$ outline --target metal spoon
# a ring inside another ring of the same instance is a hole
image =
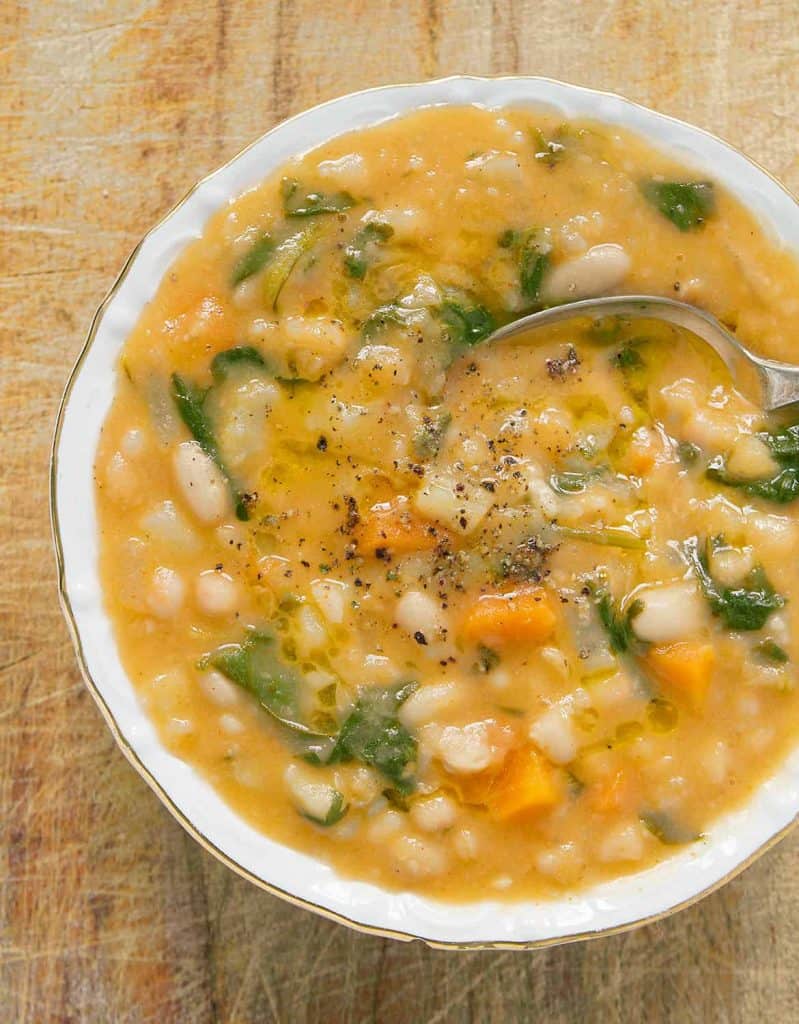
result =
[[[617,316],[663,320],[685,329],[709,344],[725,362],[740,389],[766,411],[771,412],[799,401],[799,366],[762,358],[752,353],[712,315],[694,306],[664,297],[641,295],[598,297],[567,303],[527,315],[498,329],[490,336],[489,341],[500,341],[544,325],[579,317],[600,318],[608,316]]]

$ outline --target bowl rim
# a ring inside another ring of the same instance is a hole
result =
[[[68,592],[67,575],[59,514],[58,483],[59,454],[65,417],[72,393],[104,317],[148,240],[206,184],[287,125],[292,125],[313,114],[347,101],[420,88],[434,91],[459,82],[494,84],[513,83],[534,88],[538,83],[559,87],[576,94],[613,101],[640,113],[704,137],[747,162],[799,208],[799,199],[779,179],[750,156],[715,133],[632,100],[614,91],[595,89],[546,76],[530,75],[472,75],[456,74],[425,81],[380,85],[336,96],[300,111],[272,126],[195,183],[146,232],[131,251],[94,314],[86,336],[68,376],[57,410],[49,461],[49,505],[51,533],[56,562],[58,597],[83,679],[123,755],[174,818],[207,852],[257,887],[292,904],[365,934],[404,941],[420,940],[431,948],[454,950],[497,949],[531,950],[622,933],[663,919],[704,899],[748,868],[799,824],[799,806],[786,824],[766,837],[752,852],[711,883],[687,897],[656,912],[630,918],[618,924],[532,939],[454,941],[366,922],[265,880],[224,851],[199,829],[140,758],[89,670],[77,617]],[[431,99],[415,108],[475,105],[495,109],[514,105],[503,103],[493,108],[486,102],[455,99]],[[401,109],[368,123],[370,127],[411,112]],[[331,132],[329,140],[363,129],[346,129]],[[509,911],[523,901],[496,904]],[[744,807],[769,780],[765,780],[748,797]],[[358,880],[337,876],[346,886]],[[646,872],[631,872],[625,879],[640,877]],[[427,897],[418,897],[425,902],[447,905]],[[548,105],[531,95],[531,104]],[[317,141],[310,146],[311,150],[326,143]],[[373,887],[385,895],[388,891]],[[597,890],[607,883],[598,883]]]

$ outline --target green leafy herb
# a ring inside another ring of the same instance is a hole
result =
[[[254,696],[265,710],[280,723],[293,731],[309,736],[324,737],[331,733],[313,729],[301,721],[299,704],[302,682],[300,674],[280,657],[276,637],[265,631],[252,630],[242,643],[225,645],[210,655],[206,662],[239,686]]]
[[[492,314],[482,305],[467,306],[452,300],[447,300],[441,304],[438,311],[439,316],[445,326],[450,343],[456,347],[472,347],[486,339],[496,328],[496,322]]]
[[[353,709],[343,723],[329,760],[330,764],[354,759],[373,767],[383,774],[402,795],[414,790],[415,782],[409,773],[417,754],[417,742],[396,717],[398,709],[417,687],[417,683],[409,683],[399,687],[363,689]]]
[[[349,809],[349,805],[345,801],[343,794],[336,789],[332,789],[332,797],[330,806],[328,811],[324,818],[319,818],[313,815],[307,813],[303,813],[303,817],[312,822],[323,827],[329,827],[335,824],[343,818]]]
[[[331,193],[313,191],[305,192],[297,179],[283,178],[281,185],[281,196],[283,201],[285,216],[290,217],[304,217],[343,212],[355,205],[355,199],[346,191]]]
[[[539,128],[535,127],[530,130],[535,151],[535,159],[543,163],[549,168],[553,168],[564,159],[567,153],[565,141],[569,133],[568,125],[559,125],[551,139],[547,139]]]
[[[257,239],[246,253],[235,264],[230,280],[233,287],[262,270],[269,260],[275,248],[275,242],[271,235],[264,233]]]
[[[607,526],[599,528],[589,528],[571,527],[560,524],[552,524],[550,529],[554,537],[572,539],[609,547],[616,547],[627,550],[646,550],[646,540],[633,532],[629,527],[621,526]]]
[[[634,600],[623,613],[615,602],[606,586],[593,587],[593,594],[600,621],[608,637],[611,650],[618,655],[636,650],[641,644],[634,632],[632,623],[634,619],[643,609],[643,603],[639,600]]]
[[[771,614],[785,605],[785,599],[774,590],[761,566],[754,567],[738,587],[727,587],[717,583],[711,576],[708,570],[707,553],[700,553],[698,540],[694,537],[683,543],[683,552],[688,563],[694,571],[713,614],[721,618],[729,629],[744,631],[754,631],[762,628]]]
[[[364,322],[361,329],[362,337],[368,341],[391,325],[407,328],[418,322],[421,310],[407,308],[394,303],[387,303],[375,309]]]
[[[502,234],[498,240],[500,247],[512,250],[519,265],[519,282],[521,293],[530,306],[539,305],[543,279],[550,265],[550,246],[541,240],[537,232],[533,230],[520,231],[509,229]]]
[[[788,653],[778,644],[772,638],[767,638],[755,646],[755,653],[760,661],[774,665],[783,665],[787,663],[789,659]]]
[[[696,445],[690,442],[684,441],[678,444],[677,449],[677,453],[680,460],[685,466],[691,466],[695,464],[701,454],[701,449]]]
[[[642,368],[646,365],[639,351],[634,347],[634,343],[628,343],[617,352],[613,359],[614,364],[623,370],[636,368],[634,369]]]
[[[348,275],[361,281],[365,276],[369,265],[369,252],[378,244],[386,241],[394,235],[394,229],[387,223],[378,221],[372,221],[361,227],[345,250],[344,262]]]
[[[696,841],[701,838],[701,834],[694,833],[678,822],[666,812],[653,810],[641,812],[640,820],[651,833],[665,845],[681,845]]]
[[[726,485],[737,488],[747,494],[782,504],[791,503],[799,494],[799,424],[794,424],[771,432],[764,432],[757,435],[768,447],[773,458],[781,468],[770,478],[751,480],[734,477],[728,472],[726,456],[717,455],[709,461],[706,472],[708,478]]]
[[[221,456],[212,424],[205,410],[205,400],[208,392],[194,387],[177,373],[173,373],[171,379],[173,400],[180,416],[194,438],[203,450],[214,462],[226,478],[232,495],[237,518],[243,521],[249,520],[249,507],[248,496],[237,488]]]
[[[213,359],[210,366],[211,374],[216,385],[227,379],[231,371],[241,366],[248,366],[265,369],[267,365],[263,355],[256,349],[250,346],[239,346],[218,353]]]
[[[679,229],[684,232],[700,228],[715,209],[715,195],[713,183],[708,181],[692,182],[683,182],[657,181],[650,179],[640,183],[641,191],[646,200]]]
[[[482,673],[487,673],[491,671],[499,665],[501,660],[499,654],[493,649],[482,644],[478,646],[478,670]]]
[[[425,415],[420,425],[415,429],[412,441],[414,451],[418,459],[425,460],[433,459],[438,455],[448,428],[452,419],[451,414],[447,411],[443,411],[434,416]]]
[[[596,467],[584,472],[573,472],[569,471],[551,474],[549,482],[551,489],[559,494],[568,495],[583,493],[591,483],[605,472],[604,467]]]
[[[324,229],[320,222],[311,222],[296,233],[292,234],[281,240],[274,250],[264,272],[262,285],[264,300],[268,308],[276,309],[279,297],[285,284],[301,257],[309,251],[319,238]]]

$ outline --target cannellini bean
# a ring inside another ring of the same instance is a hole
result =
[[[140,518],[140,526],[150,537],[167,545],[172,549],[182,549],[188,551],[196,549],[198,542],[197,536],[183,514],[178,510],[173,501],[166,500],[153,507]]]
[[[105,467],[105,479],[109,494],[113,500],[123,505],[129,504],[137,497],[140,490],[138,476],[135,469],[121,451],[117,451],[112,456]]]
[[[237,735],[244,731],[244,725],[238,717],[230,714],[223,714],[219,720],[220,728],[226,733],[230,735]]]
[[[282,344],[296,368],[297,374],[309,380],[316,380],[341,359],[349,343],[349,339],[341,321],[326,317],[289,316],[282,323]]]
[[[764,441],[754,435],[745,435],[737,440],[727,460],[727,470],[734,477],[746,480],[752,480],[774,477],[780,468],[773,458],[770,450]]]
[[[445,473],[429,473],[413,498],[413,502],[418,512],[424,517],[441,522],[454,531],[461,534],[469,534],[476,530],[493,504],[493,499],[490,493],[480,486],[458,480],[453,475]]]
[[[324,616],[334,625],[342,624],[344,618],[347,593],[349,588],[347,584],[334,580],[324,580],[318,579],[311,582],[311,591],[316,602]]]
[[[154,571],[147,596],[147,605],[152,614],[159,618],[165,619],[175,616],[183,606],[186,590],[184,581],[176,571],[168,567],[160,566]]]
[[[492,765],[500,763],[504,759],[510,744],[510,737],[491,720],[471,723],[463,727],[448,726],[443,729],[438,741],[439,754],[448,770],[458,774],[473,774],[483,771]]]
[[[373,842],[378,843],[382,843],[387,839],[401,830],[403,823],[403,816],[400,812],[390,809],[383,811],[373,818],[369,825],[367,833],[369,839]]]
[[[391,844],[391,853],[397,867],[411,878],[422,878],[429,877],[443,873],[447,866],[447,855],[445,849],[439,844],[432,840],[408,835],[400,835]]]
[[[465,163],[466,171],[473,175],[496,184],[515,184],[521,181],[522,177],[521,163],[517,154],[510,151],[503,151],[492,150],[487,153],[474,157]]]
[[[411,590],[404,593],[397,602],[395,615],[398,625],[408,633],[413,634],[420,632],[431,638],[446,628],[446,619],[439,602],[424,592]]]
[[[337,159],[325,160],[320,162],[317,169],[320,176],[334,183],[337,187],[356,191],[360,191],[369,187],[369,169],[365,158],[361,153],[353,152],[344,155]]]
[[[578,739],[568,709],[560,705],[553,705],[530,726],[529,736],[555,764],[566,764],[576,757],[578,749]]]
[[[743,549],[729,548],[721,548],[712,552],[710,558],[710,569],[713,576],[719,583],[725,586],[735,586],[751,571],[755,564],[754,551],[750,546]]]
[[[206,523],[219,522],[230,510],[230,498],[227,485],[223,474],[196,441],[187,441],[178,445],[175,451],[173,464],[176,478],[182,496],[191,510],[197,518]]]
[[[696,634],[706,619],[705,603],[693,581],[681,581],[676,583],[647,585],[637,588],[632,596],[643,603],[643,609],[632,621],[634,631],[640,639],[654,643],[667,643],[680,640]]]
[[[401,351],[393,346],[382,344],[368,344],[361,348],[354,361],[355,367],[368,374],[368,380],[373,386],[385,388],[406,385],[411,379],[411,366]]]
[[[369,805],[381,794],[384,784],[376,773],[367,767],[360,766],[350,770],[345,778],[339,779],[339,772],[336,776],[337,787],[346,794],[353,806],[362,807]]]
[[[236,610],[239,598],[238,589],[232,577],[222,571],[208,570],[201,573],[195,584],[195,593],[198,608],[205,614],[211,616],[229,616]]]
[[[421,687],[410,696],[401,706],[398,715],[403,725],[407,728],[412,730],[431,722],[436,718],[450,710],[458,704],[460,698],[457,685],[453,682],[445,682]]]
[[[630,268],[630,259],[624,248],[619,244],[607,243],[594,246],[578,258],[560,264],[554,268],[544,281],[542,291],[543,297],[547,300],[572,300],[603,295],[615,289],[626,278]]]
[[[646,838],[643,828],[638,822],[620,826],[607,833],[600,841],[597,852],[599,860],[606,863],[620,861],[638,861],[644,856]]]
[[[240,697],[239,692],[235,684],[215,669],[210,669],[200,674],[198,678],[199,685],[207,697],[220,707],[229,708],[239,703]]]
[[[732,759],[728,745],[723,741],[719,740],[714,743],[703,759],[703,767],[707,778],[710,782],[719,785],[726,781],[731,767]]]
[[[565,884],[571,883],[578,878],[584,867],[584,859],[582,853],[575,842],[567,842],[544,850],[536,858],[536,867],[542,874],[552,877]]]
[[[295,803],[302,812],[314,818],[323,820],[331,809],[336,792],[332,786],[324,782],[320,782],[317,776],[303,766],[291,762],[287,767],[284,774],[284,780]]]
[[[303,656],[307,656],[326,645],[328,635],[320,616],[312,606],[306,604],[301,606],[296,616],[296,622],[297,626],[296,639],[298,650]]]
[[[399,243],[411,241],[418,241],[428,227],[428,218],[425,212],[417,208],[405,208],[393,207],[382,212],[381,216],[394,230],[394,241]]]
[[[120,444],[120,448],[124,455],[128,457],[135,457],[141,454],[145,446],[145,436],[143,431],[139,428],[130,428],[123,436]]]
[[[469,829],[460,829],[454,835],[452,841],[455,852],[458,857],[464,861],[468,861],[476,859],[479,845],[475,833]]]
[[[451,828],[456,822],[458,815],[458,807],[455,801],[445,794],[439,793],[426,798],[417,800],[411,805],[410,816],[414,824],[423,831],[428,832],[442,831]]]

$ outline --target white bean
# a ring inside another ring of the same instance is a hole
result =
[[[454,849],[457,856],[464,861],[468,861],[476,859],[478,851],[478,842],[475,833],[469,829],[460,829],[454,835],[452,840]]]
[[[505,738],[493,721],[478,721],[462,727],[448,726],[444,728],[438,741],[439,754],[448,770],[458,774],[476,774],[503,760],[508,748],[507,742],[501,742]]]
[[[625,278],[629,272],[631,261],[626,251],[621,245],[609,243],[594,246],[582,255],[576,258],[557,265],[545,279],[542,291],[545,300],[573,300],[603,295],[615,289]]]
[[[646,585],[635,590],[632,596],[643,604],[643,610],[632,619],[633,630],[640,639],[657,644],[677,641],[696,634],[707,618],[705,604],[695,584],[689,580],[675,583],[658,585]]]
[[[637,822],[615,828],[608,832],[600,841],[597,853],[599,860],[606,863],[620,861],[636,861],[642,858],[645,848],[645,837],[642,827]]]
[[[773,458],[770,450],[764,441],[754,435],[745,435],[736,442],[727,461],[727,470],[734,477],[746,480],[753,480],[773,477],[778,471],[779,467]]]
[[[167,619],[176,615],[183,605],[185,596],[185,583],[176,571],[168,567],[160,566],[154,570],[147,597],[147,605],[152,614],[161,619]]]
[[[453,682],[445,682],[421,687],[408,698],[402,705],[398,713],[401,721],[405,727],[413,730],[433,721],[436,717],[452,709],[458,702],[460,698],[457,685]]]
[[[320,782],[316,776],[302,766],[295,763],[289,763],[284,773],[284,780],[292,796],[295,803],[302,812],[316,819],[324,820],[330,811],[336,796],[336,790],[327,783]]]
[[[421,591],[406,591],[398,601],[395,614],[396,620],[400,627],[410,634],[420,632],[430,639],[446,627],[446,621],[439,603],[433,598]]]
[[[412,804],[410,812],[411,819],[417,827],[426,832],[435,832],[445,830],[452,827],[456,822],[458,815],[458,806],[452,798],[442,793],[438,793],[426,798],[417,800]]]
[[[557,705],[550,708],[533,723],[529,731],[530,737],[555,764],[566,764],[576,757],[578,749],[578,739],[567,708]]]
[[[391,845],[391,850],[395,863],[404,873],[413,878],[422,878],[440,874],[447,868],[447,855],[445,849],[437,843],[431,840],[408,835],[399,835]]]
[[[349,588],[347,584],[334,580],[314,580],[311,584],[311,591],[316,602],[325,617],[333,624],[338,625],[343,622],[345,610],[345,602]]]
[[[211,569],[201,573],[195,584],[195,592],[198,608],[205,614],[211,616],[229,616],[236,610],[238,602],[238,589],[232,577],[223,572]]]
[[[239,692],[236,685],[219,672],[213,669],[209,669],[199,675],[198,680],[201,688],[208,698],[220,707],[230,707],[239,703]]]
[[[493,504],[493,498],[489,492],[477,485],[458,480],[453,475],[445,473],[428,473],[423,484],[416,493],[413,500],[416,509],[423,517],[440,521],[458,534],[468,534],[476,530]]]
[[[230,506],[230,499],[226,482],[222,473],[196,441],[187,441],[178,445],[175,451],[173,464],[177,482],[184,500],[197,518],[206,523],[218,522],[228,513]]]

